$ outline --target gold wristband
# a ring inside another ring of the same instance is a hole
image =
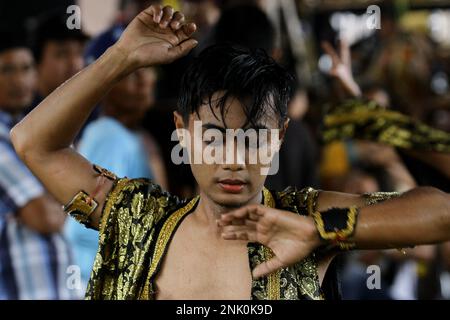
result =
[[[322,212],[317,211],[312,214],[317,230],[321,239],[326,241],[334,246],[338,247],[342,250],[348,250],[353,248],[356,246],[354,243],[348,242],[348,238],[352,236],[355,230],[358,212],[358,208],[355,206],[348,208],[332,208],[326,211]]]

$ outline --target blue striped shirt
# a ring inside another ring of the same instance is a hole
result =
[[[45,191],[39,182],[19,159],[11,143],[9,136],[9,131],[15,123],[14,119],[7,113],[0,111],[0,299],[74,299],[80,297],[76,286],[68,285],[68,278],[73,275],[67,271],[72,264],[72,255],[66,239],[62,234],[42,235],[28,228],[17,219],[17,211],[31,201],[44,195]]]

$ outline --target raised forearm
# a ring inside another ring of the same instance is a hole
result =
[[[358,218],[354,235],[350,240],[356,244],[357,248],[366,249],[372,249],[395,248],[423,244],[428,244],[450,240],[450,195],[433,188],[426,187],[424,188],[418,188],[405,193],[400,197],[377,204],[361,208]]]
[[[126,70],[125,57],[116,47],[111,47],[102,57],[61,86],[45,99],[12,130],[11,134],[14,145],[19,154],[24,158],[24,153],[41,153],[50,152],[69,147],[96,104],[115,82],[119,80]]]

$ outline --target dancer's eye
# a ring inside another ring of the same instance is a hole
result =
[[[211,138],[211,139],[204,140],[204,143],[209,146],[222,146],[223,144],[223,143],[222,139],[215,138]]]
[[[258,149],[266,147],[268,144],[268,142],[266,138],[262,138],[258,136],[252,139],[246,139],[246,147],[250,149]]]

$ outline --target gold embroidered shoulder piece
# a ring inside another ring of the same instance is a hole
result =
[[[160,187],[147,179],[125,179],[116,180],[113,187],[108,196],[103,209],[99,233],[99,246],[87,290],[86,299],[137,299],[148,273],[148,269],[151,264],[150,247],[154,242],[154,226],[163,218],[186,203],[162,191]]]

